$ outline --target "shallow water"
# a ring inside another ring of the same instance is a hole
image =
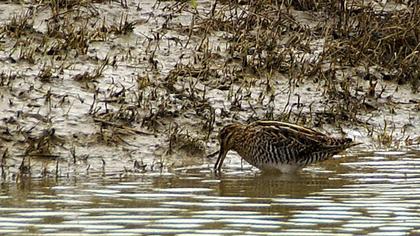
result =
[[[260,78],[253,73],[244,75],[235,55],[226,51],[232,46],[227,32],[209,32],[206,53],[196,49],[204,42],[199,19],[206,16],[214,1],[199,1],[197,27],[192,27],[191,21],[196,12],[173,1],[128,1],[128,8],[123,8],[117,0],[94,3],[80,12],[93,25],[91,30],[98,30],[104,20],[109,28],[116,25],[126,16],[134,25],[130,34],[110,34],[106,41],[92,39],[86,54],[75,53],[76,49],[64,53],[73,59],[61,61],[61,55],[35,54],[33,65],[19,56],[21,38],[3,36],[0,42],[0,72],[5,74],[0,90],[0,154],[3,162],[0,189],[0,234],[40,234],[44,235],[105,234],[132,235],[144,234],[283,235],[351,235],[378,234],[385,235],[420,234],[420,151],[372,152],[347,156],[309,167],[295,175],[265,175],[238,160],[237,155],[230,153],[225,163],[223,174],[218,177],[210,170],[215,160],[206,161],[196,155],[182,156],[176,150],[170,157],[166,156],[174,126],[200,140],[207,131],[202,126],[214,110],[216,125],[215,130],[201,150],[211,151],[215,149],[217,132],[223,125],[234,121],[246,123],[250,120],[264,118],[270,105],[275,116],[293,111],[310,117],[318,111],[324,112],[328,103],[323,84],[307,80],[297,88],[290,88],[291,75]],[[417,97],[408,87],[380,80],[377,87],[382,87],[380,94],[371,103],[378,109],[358,115],[364,126],[326,124],[321,130],[343,133],[365,144],[360,147],[369,150],[376,149],[382,136],[390,135],[390,147],[418,144],[418,125],[420,120]],[[27,32],[34,47],[50,48],[58,41],[53,37],[46,43],[38,37],[47,33],[46,20],[51,18],[51,11],[43,5],[37,8],[14,1],[0,4],[0,27],[16,16],[22,18],[31,9],[36,9],[32,29]],[[49,150],[55,159],[33,157],[27,159],[33,177],[16,177],[31,145],[30,140],[40,141],[42,134],[54,127],[56,136]],[[75,76],[96,70],[107,56],[116,60],[116,64],[107,66],[96,81],[77,82]],[[324,50],[324,41],[316,37],[309,44],[309,52],[292,49],[298,59],[312,59]],[[187,72],[204,71],[202,61],[197,66],[195,61],[209,52],[215,56],[209,61],[211,76],[184,75],[176,71],[184,66]],[[314,27],[321,23],[305,12],[292,11],[303,26]],[[41,70],[51,68],[53,75],[45,82],[38,78]],[[165,85],[170,72],[175,72],[173,88]],[[369,80],[360,80],[357,86],[371,87]],[[147,168],[131,168],[136,161]],[[94,118],[113,122],[109,127]],[[132,131],[148,131],[141,136]],[[119,129],[120,122],[130,129]],[[99,14],[88,15],[90,9]],[[274,94],[276,103],[269,102]]]
[[[118,172],[102,173],[91,173],[85,178],[65,178],[53,179],[22,178],[18,183],[2,183],[0,194],[0,234],[12,234],[19,235],[24,233],[39,234],[116,234],[120,235],[163,234],[191,235],[195,234],[246,235],[339,235],[416,235],[420,233],[420,154],[417,150],[407,152],[373,152],[333,159],[320,165],[313,165],[294,175],[265,175],[239,162],[237,158],[228,158],[222,174],[217,177],[210,169],[211,164],[173,169],[168,172],[157,172],[123,174]]]

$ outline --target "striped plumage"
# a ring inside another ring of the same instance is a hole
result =
[[[353,143],[351,139],[347,138],[343,139],[330,137],[320,132],[293,124],[283,122],[271,121],[258,121],[248,125],[238,124],[230,124],[221,129],[219,136],[220,145],[219,156],[214,168],[216,171],[220,171],[225,157],[229,150],[234,150],[246,161],[252,165],[262,170],[278,170],[282,172],[292,172],[309,164],[325,160],[352,146],[357,145],[357,143]]]

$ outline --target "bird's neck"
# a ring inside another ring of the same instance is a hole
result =
[[[246,130],[245,128],[243,128],[236,130],[234,134],[233,132],[232,138],[234,140],[232,140],[234,145],[232,146],[232,150],[233,150],[239,153],[243,152],[246,148],[247,150],[247,145],[249,145],[250,138],[252,138]]]

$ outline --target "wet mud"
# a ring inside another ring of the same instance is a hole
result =
[[[363,144],[347,152],[379,150],[418,150],[420,141],[419,56],[420,8],[413,2],[391,1],[384,4],[373,1],[354,1],[350,3],[322,1],[292,1],[286,5],[273,1],[66,1],[0,1],[0,152],[3,181],[17,180],[23,176],[44,177],[83,176],[92,172],[117,172],[123,175],[148,172],[164,172],[185,166],[214,163],[205,156],[217,150],[217,131],[226,124],[264,119],[287,121],[310,127],[337,136],[348,136]]]

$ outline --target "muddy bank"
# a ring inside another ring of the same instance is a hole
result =
[[[31,3],[0,3],[0,153],[2,157],[2,175],[4,180],[14,180],[17,173],[35,176],[66,176],[94,171],[114,171],[124,173],[151,171],[165,171],[169,168],[200,163],[213,163],[204,156],[216,149],[216,134],[220,127],[231,122],[249,122],[260,119],[276,119],[306,125],[337,136],[348,136],[364,143],[359,150],[408,149],[419,149],[420,101],[418,97],[420,11],[416,5],[392,2],[382,5],[372,2],[343,5],[328,2],[294,1],[286,6],[274,1],[242,1],[238,3],[205,1],[192,2],[176,1],[129,1],[120,3],[107,1],[62,1]]]

